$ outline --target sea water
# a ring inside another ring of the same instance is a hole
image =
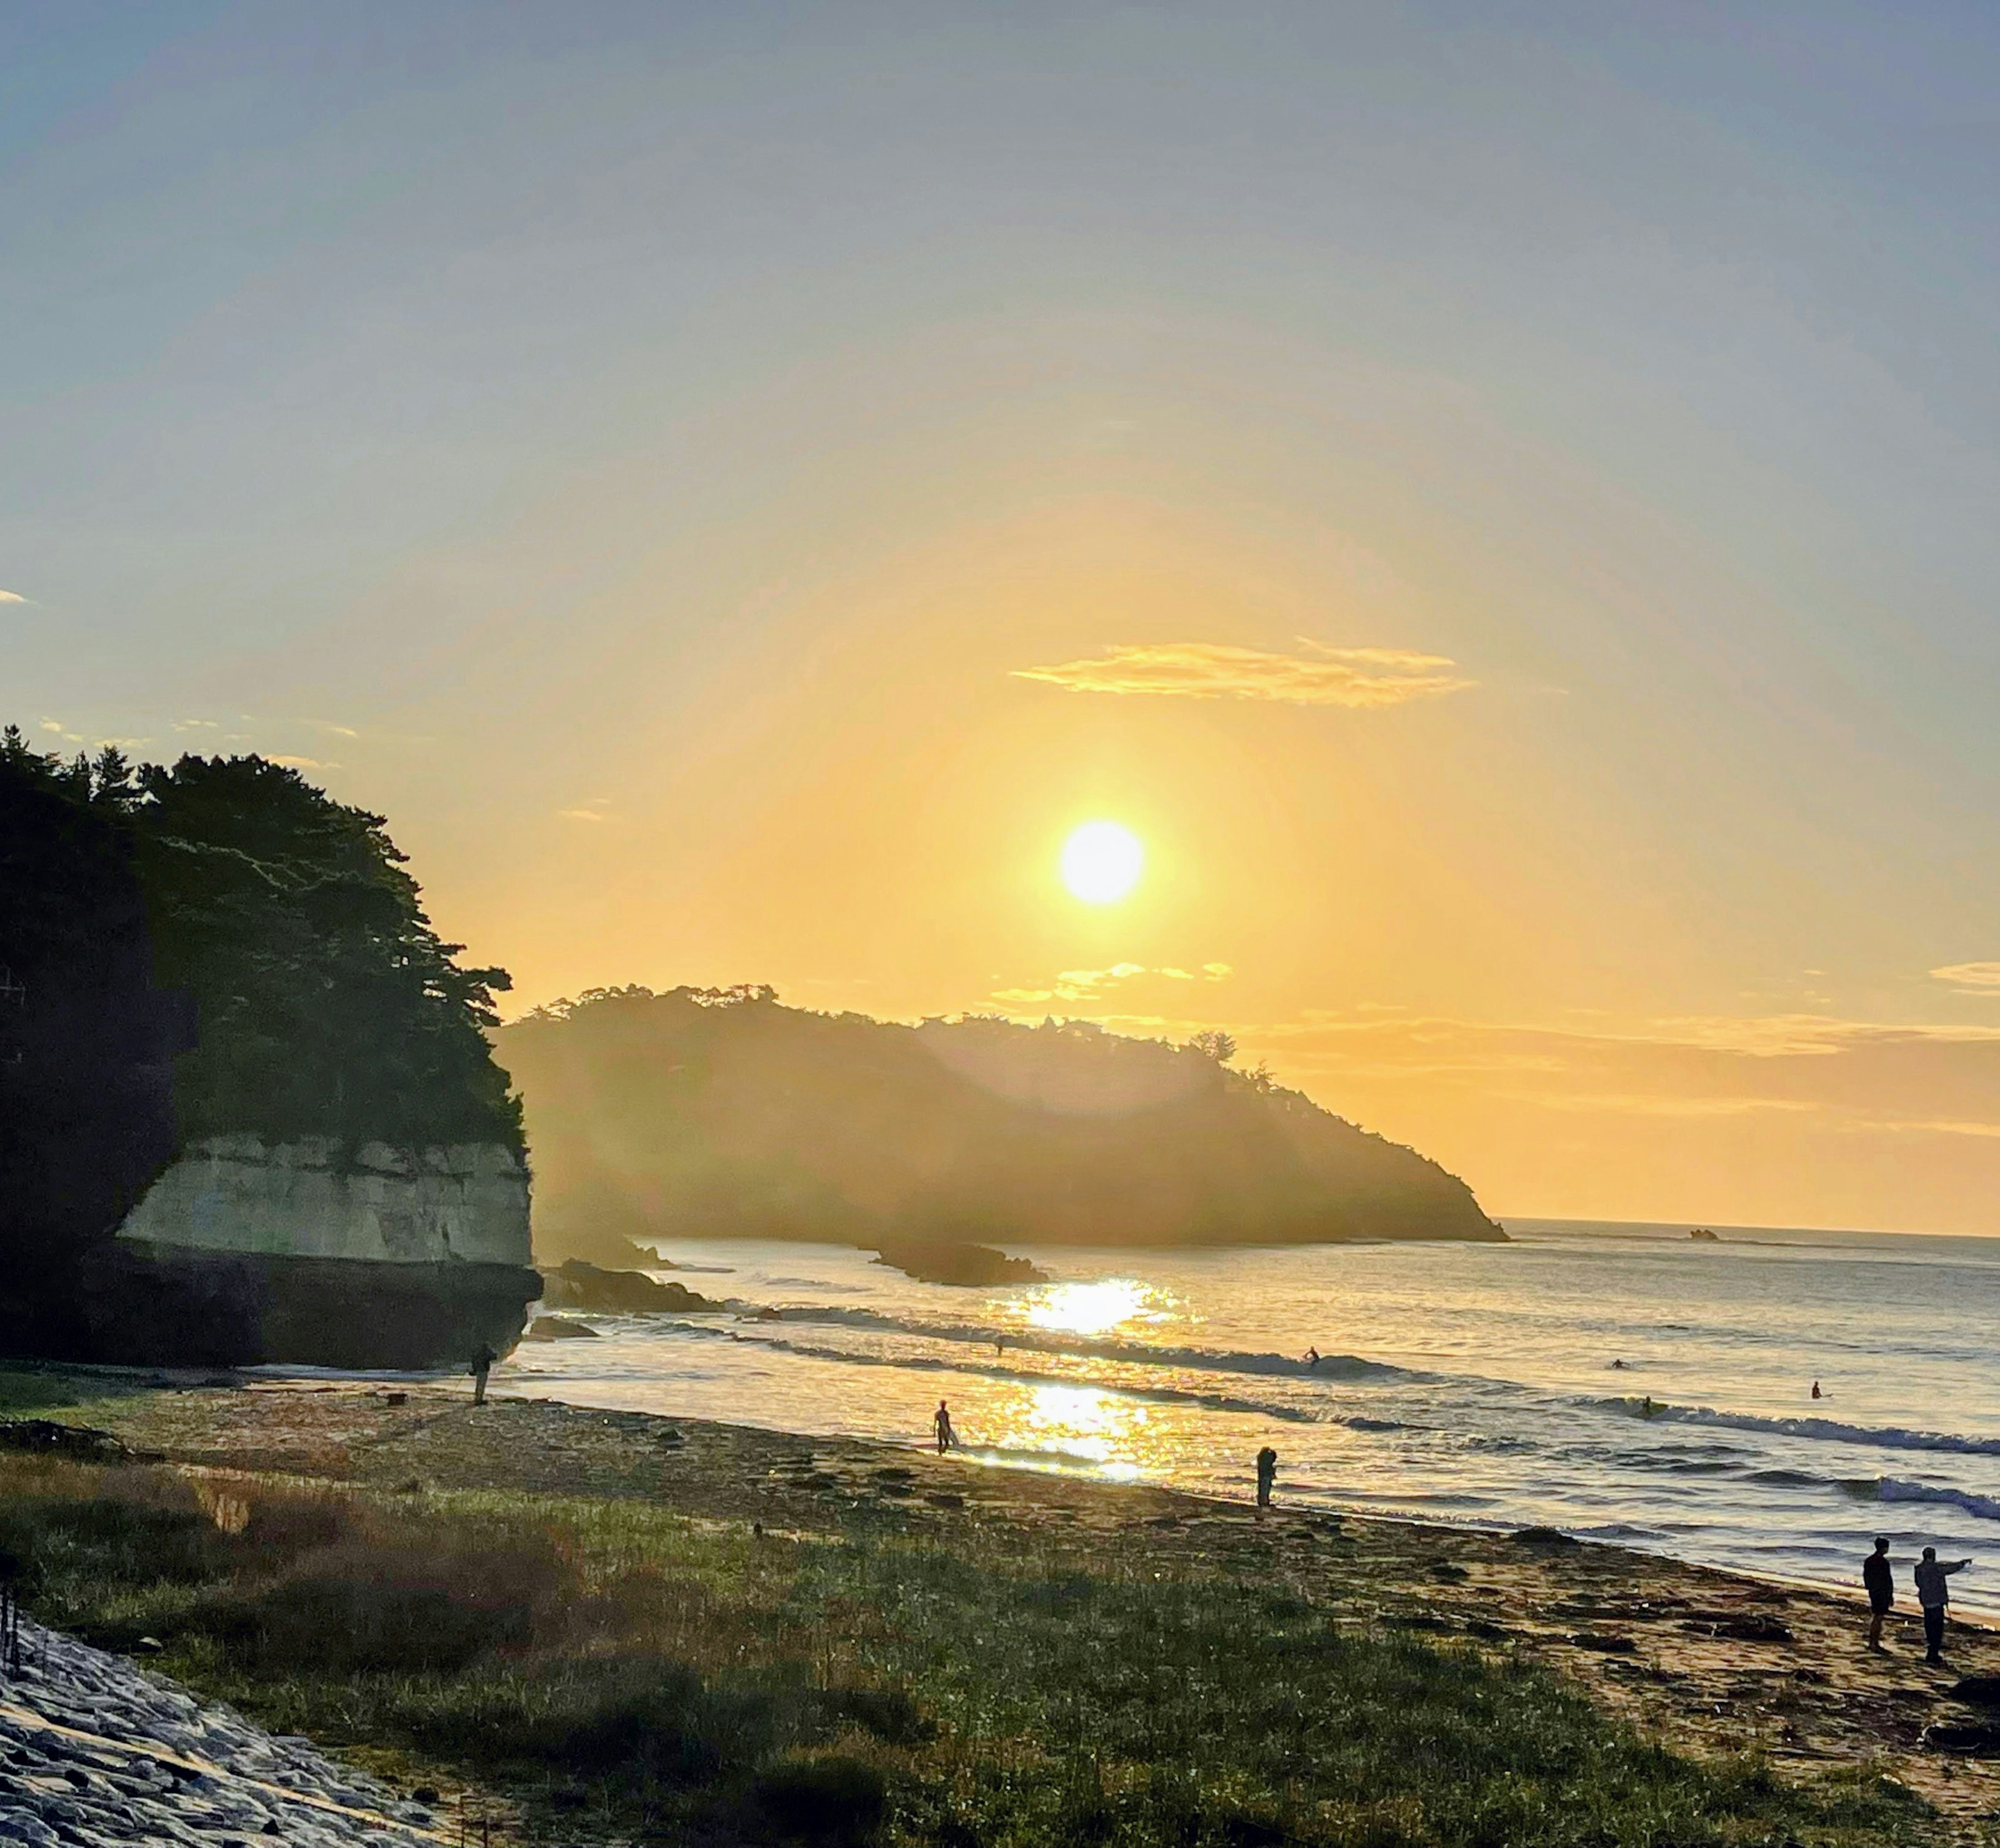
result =
[[[1534,1524],[1738,1569],[1851,1586],[1873,1535],[1889,1534],[1900,1561],[1924,1544],[1979,1562],[1953,1582],[1961,1607],[2000,1614],[2000,1401],[1994,1337],[2000,1318],[2000,1240],[1727,1229],[1712,1243],[1675,1227],[1510,1220],[1509,1243],[1335,1245],[1207,1251],[1017,1247],[1050,1274],[1048,1282],[980,1290],[922,1284],[856,1252],[825,1245],[691,1240],[662,1246],[676,1280],[733,1305],[724,1316],[588,1317],[601,1338],[525,1344],[498,1377],[537,1396],[783,1429],[922,1444],[943,1398],[968,1461],[1248,1496],[1259,1448],[1277,1450],[1280,1502],[1510,1529]]]

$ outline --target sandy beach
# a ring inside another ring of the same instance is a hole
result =
[[[476,1409],[461,1389],[236,1382],[92,1397],[65,1416],[112,1432],[134,1451],[182,1467],[349,1483],[379,1491],[499,1489],[530,1494],[643,1499],[714,1528],[802,1536],[900,1538],[995,1555],[1119,1562],[1122,1569],[1278,1587],[1332,1611],[1339,1624],[1519,1656],[1550,1667],[1662,1744],[1704,1759],[1756,1751],[1787,1778],[1870,1765],[1935,1805],[1953,1838],[1976,1841],[2000,1808],[2000,1765],[1922,1743],[1925,1727],[1978,1718],[1949,1696],[1960,1676],[2000,1670],[2000,1637],[1957,1625],[1946,1669],[1924,1666],[1913,1600],[1898,1611],[1884,1652],[1865,1649],[1861,1601],[1540,1534],[1502,1535],[1369,1518],[1307,1516],[1164,1491],[982,1468],[918,1451],[500,1396]]]

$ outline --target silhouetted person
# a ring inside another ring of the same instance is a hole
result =
[[[1315,1346],[1308,1348],[1304,1357],[1304,1362],[1309,1369],[1316,1369],[1321,1361],[1321,1356]]]
[[[474,1406],[482,1406],[485,1403],[488,1378],[491,1368],[499,1357],[489,1344],[482,1343],[473,1357],[470,1369],[474,1381]]]
[[[1259,1451],[1256,1460],[1256,1503],[1260,1508],[1270,1506],[1278,1458],[1275,1448],[1266,1446]]]
[[[956,1446],[957,1440],[946,1401],[941,1399],[932,1420],[935,1431],[937,1454],[943,1455]]]
[[[1970,1565],[1969,1558],[1949,1563],[1937,1560],[1935,1547],[1926,1546],[1915,1569],[1914,1576],[1922,1614],[1928,1663],[1941,1663],[1943,1659],[1942,1651],[1949,1600],[1947,1578]]]
[[[1820,1382],[1815,1379],[1811,1385],[1811,1397],[1816,1401],[1824,1397]]]
[[[1879,1650],[1884,1620],[1894,1605],[1893,1576],[1887,1552],[1891,1543],[1887,1537],[1877,1537],[1873,1552],[1865,1559],[1862,1570],[1863,1580],[1870,1604],[1870,1617],[1866,1635],[1867,1646]]]

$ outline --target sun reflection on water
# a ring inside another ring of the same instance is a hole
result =
[[[1016,1460],[1041,1456],[1054,1468],[1074,1463],[1095,1465],[1096,1473],[1118,1480],[1135,1479],[1161,1461],[1151,1427],[1150,1408],[1109,1392],[1089,1386],[1023,1382],[986,1407],[986,1447],[1013,1454]]]
[[[1163,1312],[1153,1305],[1154,1291],[1148,1286],[1129,1278],[1108,1278],[1088,1282],[1064,1282],[1050,1285],[1030,1299],[1024,1317],[1030,1326],[1043,1330],[1089,1335],[1103,1334],[1134,1320],[1158,1320]]]

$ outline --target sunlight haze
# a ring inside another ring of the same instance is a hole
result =
[[[1493,1214],[2000,1233],[2000,141],[1991,127],[2000,23],[1984,9],[1821,6],[731,7],[17,9],[0,23],[0,678],[38,747],[263,752],[390,820],[443,936],[515,976],[509,1016],[595,986],[771,983],[792,1006],[874,1014],[1085,1018],[1142,1037],[1224,1028],[1279,1080],[1461,1175]],[[1078,1295],[1046,1326],[1091,1330],[1104,1303]]]

